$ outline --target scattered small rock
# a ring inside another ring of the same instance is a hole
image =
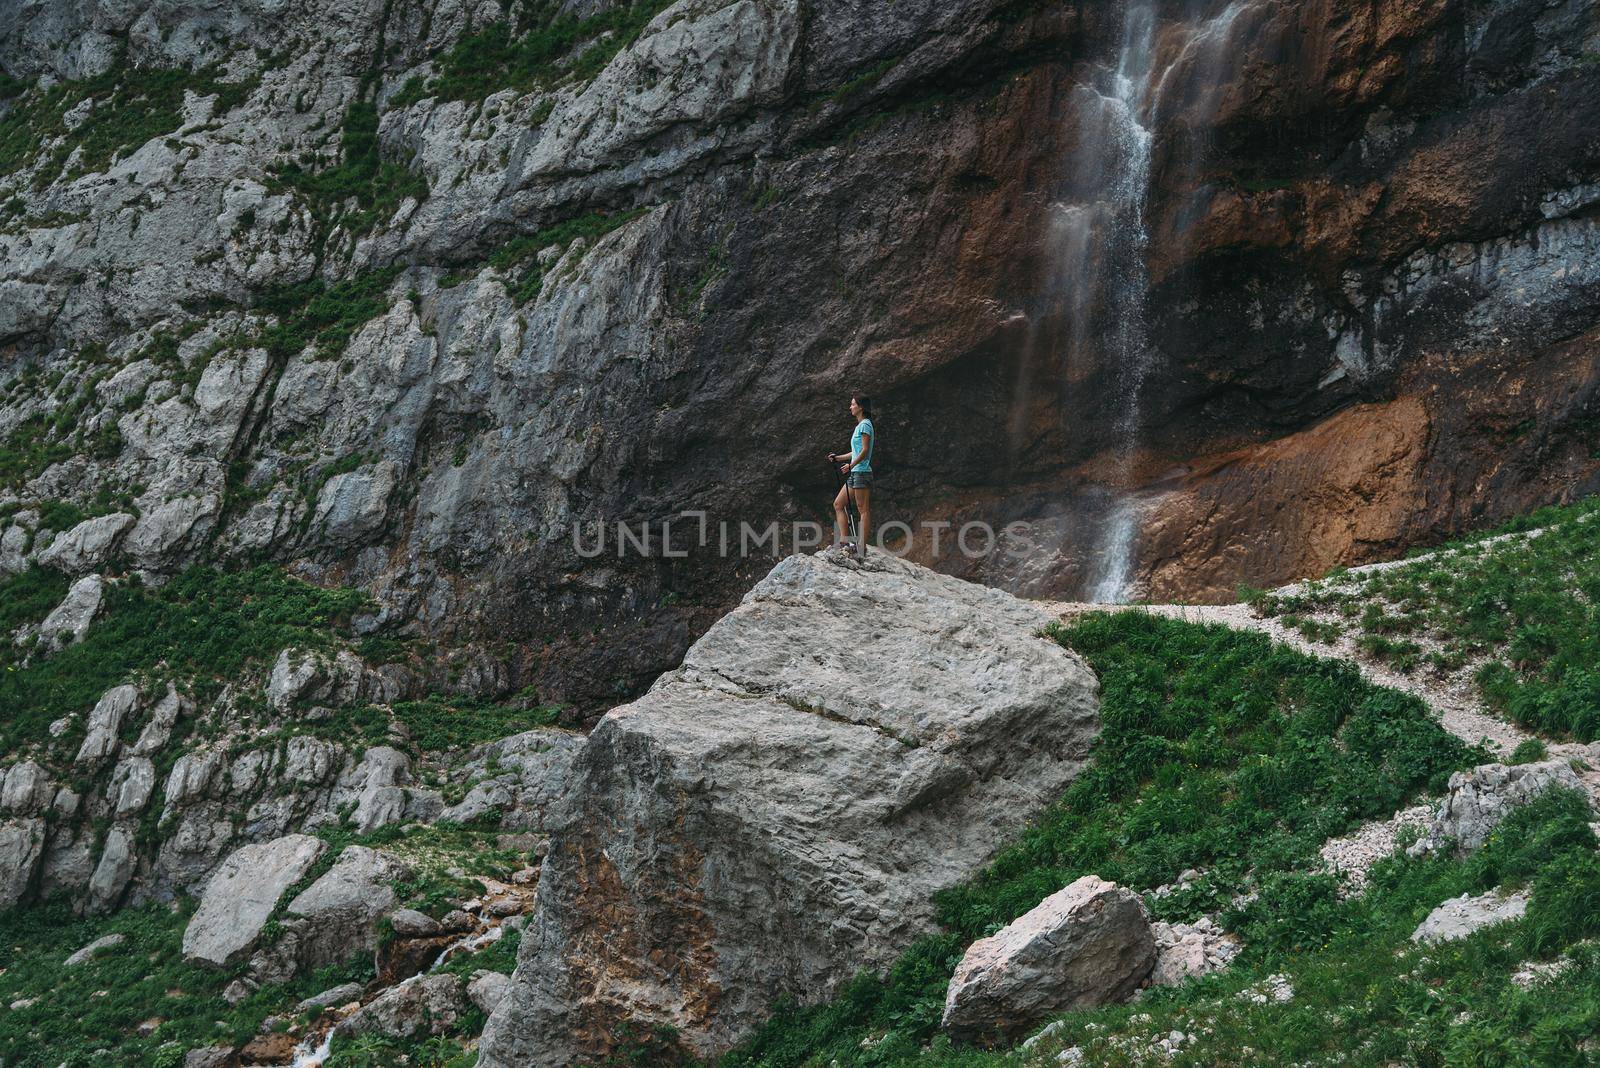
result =
[[[66,958],[64,962],[65,966],[72,967],[78,966],[87,962],[103,951],[122,944],[125,940],[125,936],[119,932],[103,936],[87,944]]]
[[[1294,989],[1288,977],[1281,974],[1274,974],[1240,991],[1238,997],[1255,1004],[1286,1003],[1294,999]]]

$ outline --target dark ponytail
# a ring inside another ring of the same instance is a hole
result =
[[[869,397],[860,393],[854,393],[852,398],[862,409],[866,418],[870,419],[873,418],[873,414]]]

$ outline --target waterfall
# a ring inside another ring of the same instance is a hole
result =
[[[1208,114],[1215,108],[1210,92],[1220,81],[1231,33],[1239,14],[1254,4],[1236,0],[1215,17],[1187,30],[1181,49],[1158,67],[1161,39],[1157,0],[1123,0],[1119,46],[1114,65],[1101,65],[1072,95],[1079,124],[1074,151],[1065,176],[1066,195],[1054,207],[1051,238],[1057,262],[1056,301],[1068,324],[1064,353],[1070,368],[1096,367],[1098,380],[1107,383],[1111,502],[1100,522],[1084,586],[1086,600],[1117,603],[1130,598],[1143,506],[1134,489],[1134,467],[1140,435],[1144,386],[1155,362],[1148,318],[1149,275],[1146,263],[1150,240],[1147,216],[1157,113],[1163,100],[1199,89],[1209,93],[1190,113]]]
[[[1086,200],[1064,207],[1062,253],[1071,319],[1069,360],[1098,358],[1108,364],[1117,486],[1121,496],[1102,525],[1088,581],[1088,598],[1095,601],[1125,601],[1138,523],[1126,496],[1138,436],[1140,395],[1151,361],[1146,316],[1148,281],[1145,262],[1149,239],[1146,217],[1154,133],[1147,122],[1156,21],[1155,0],[1126,0],[1117,66],[1100,72],[1095,83],[1080,87],[1075,95],[1081,123],[1069,189]],[[1090,336],[1097,305],[1106,333],[1099,339]]]

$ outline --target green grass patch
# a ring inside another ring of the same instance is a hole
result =
[[[617,53],[632,44],[655,15],[668,7],[673,0],[634,0],[582,19],[560,13],[558,4],[551,2],[526,4],[513,23],[498,21],[464,36],[437,61],[438,74],[429,80],[412,79],[388,102],[395,107],[406,106],[426,97],[453,100],[479,101],[498,91],[512,89],[525,93],[569,82],[586,82],[599,73]]]
[[[46,89],[35,86],[19,89],[16,81],[11,83],[12,106],[0,119],[0,174],[11,174],[27,166],[48,148],[49,160],[38,176],[41,184],[54,180],[76,148],[83,151],[71,169],[73,174],[101,171],[121,153],[180,128],[185,91],[203,96],[218,94],[213,114],[224,115],[247,99],[259,81],[223,82],[220,64],[195,70],[117,67],[91,79],[61,82]],[[75,128],[68,130],[65,116],[89,101],[92,105]]]
[[[392,707],[393,716],[408,730],[411,746],[421,752],[437,752],[485,743],[555,723],[560,710],[558,706],[538,703],[536,697],[528,693],[505,703],[477,697],[434,695],[421,700],[396,702]]]
[[[350,104],[342,124],[340,158],[335,166],[313,171],[296,162],[285,165],[275,173],[279,182],[302,195],[326,228],[337,223],[357,234],[363,234],[390,217],[408,197],[424,201],[430,193],[425,177],[408,166],[381,158],[378,133],[379,117],[375,103],[362,99]]]
[[[49,723],[64,714],[87,710],[110,687],[139,678],[192,681],[202,697],[248,670],[265,666],[285,647],[325,648],[353,614],[368,605],[364,593],[349,589],[325,590],[294,579],[275,566],[265,565],[232,574],[207,567],[194,567],[154,590],[130,578],[107,589],[100,615],[81,641],[46,658],[24,659],[20,649],[0,644],[0,752],[43,739]],[[53,588],[38,572],[28,572],[0,584],[0,605],[26,599],[30,621]]]
[[[1291,597],[1262,596],[1256,604],[1265,614],[1335,613],[1355,621],[1358,645],[1370,655],[1408,671],[1424,661],[1442,670],[1454,670],[1477,660],[1476,679],[1488,705],[1519,724],[1550,735],[1588,741],[1600,738],[1600,497],[1569,506],[1545,509],[1502,527],[1440,549],[1434,555],[1375,572],[1334,574]],[[1534,530],[1542,531],[1487,544],[1487,539]],[[1423,639],[1438,647],[1424,656]]]
[[[121,911],[109,917],[80,919],[64,904],[0,914],[0,952],[6,964],[0,975],[0,1006],[32,998],[37,1002],[18,1009],[0,1009],[0,1060],[8,1066],[153,1065],[181,1064],[183,1050],[214,1044],[241,1043],[251,1038],[267,1015],[286,1011],[297,1001],[341,982],[371,978],[370,960],[262,989],[231,1008],[221,997],[222,990],[245,966],[221,972],[187,965],[182,961],[181,940],[194,904],[187,900],[174,909],[153,905]],[[84,964],[66,968],[64,958],[98,937],[119,932],[127,940]],[[149,1035],[138,1035],[140,1023],[158,1021]]]
[[[319,279],[275,288],[260,295],[256,302],[257,309],[275,315],[279,322],[264,332],[262,344],[274,358],[282,361],[313,345],[319,358],[332,358],[341,353],[353,335],[369,321],[387,312],[392,305],[387,292],[400,272],[397,267],[366,272],[328,287]]]
[[[1063,796],[976,878],[935,898],[942,931],[917,943],[884,976],[862,975],[827,1006],[785,1009],[757,1036],[722,1062],[726,1068],[996,1064],[998,1056],[951,1048],[936,1032],[949,975],[968,943],[997,929],[1077,877],[1091,873],[1140,890],[1172,882],[1187,867],[1207,870],[1201,884],[1163,912],[1178,918],[1221,906],[1237,890],[1266,887],[1312,866],[1320,842],[1366,819],[1389,815],[1423,789],[1440,789],[1449,773],[1483,757],[1444,731],[1415,697],[1373,686],[1350,663],[1313,659],[1254,634],[1130,613],[1087,617],[1050,635],[1087,658],[1102,680],[1102,730],[1089,765]]]

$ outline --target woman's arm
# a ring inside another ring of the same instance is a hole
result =
[[[861,450],[851,455],[847,470],[853,470],[870,453],[872,438],[871,434],[863,434]]]

